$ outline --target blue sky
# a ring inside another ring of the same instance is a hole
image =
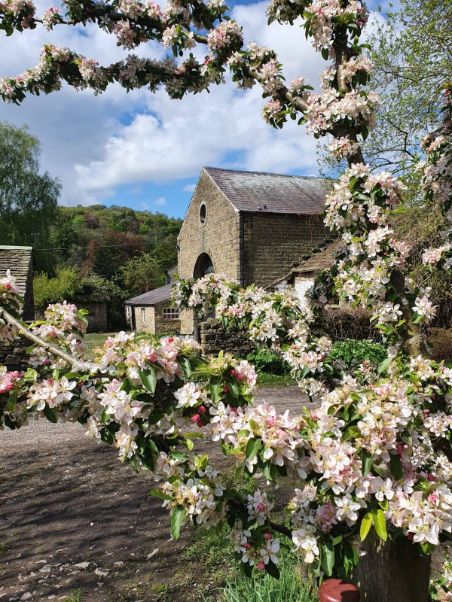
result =
[[[275,131],[264,123],[260,115],[263,102],[258,88],[239,93],[229,81],[208,93],[187,97],[181,101],[171,101],[163,90],[154,95],[144,90],[128,94],[117,85],[96,98],[90,91],[77,92],[67,87],[52,95],[27,98],[21,106],[0,104],[0,117],[17,125],[26,125],[42,142],[41,166],[63,182],[61,203],[67,205],[100,203],[121,205],[183,217],[202,165],[306,175],[317,174],[315,141],[292,122],[281,131]],[[305,40],[303,29],[275,24],[267,27],[265,13],[267,2],[231,1],[232,14],[243,26],[246,39],[274,48],[284,66],[284,72],[288,81],[302,74],[315,86],[324,63]],[[125,54],[110,37],[90,25],[81,36],[76,30],[61,27],[50,33],[40,29],[13,36],[0,42],[8,52],[2,52],[0,58],[0,76],[15,75],[38,62],[40,47],[47,42],[69,47],[104,64],[117,60]],[[162,57],[163,49],[154,44],[146,44],[139,52],[149,56]],[[38,0],[39,13],[48,3]],[[379,3],[370,1],[369,7],[374,10]]]

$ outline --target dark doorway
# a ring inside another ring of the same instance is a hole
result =
[[[214,267],[211,259],[209,255],[203,252],[198,258],[195,264],[193,276],[196,279],[200,278],[205,275],[214,272]]]

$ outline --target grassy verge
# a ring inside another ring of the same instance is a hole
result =
[[[258,375],[258,379],[257,381],[258,385],[273,386],[286,386],[295,385],[296,381],[288,374],[280,375],[270,373],[260,372]]]
[[[203,597],[204,602],[318,602],[312,590],[301,575],[299,561],[295,554],[283,550],[281,554],[280,571],[280,579],[277,580],[268,575],[255,572],[250,579],[241,573],[240,567],[234,555],[230,530],[226,527],[217,532],[200,529],[193,534],[191,543],[184,554],[184,559],[200,568],[204,577],[197,582],[199,592]]]
[[[311,587],[303,578],[297,565],[297,560],[291,553],[281,554],[280,571],[280,578],[277,580],[266,574],[257,574],[256,571],[250,579],[243,576],[239,576],[228,582],[220,598],[221,602],[316,602],[317,600]]]
[[[97,347],[101,347],[106,340],[109,336],[113,336],[117,333],[89,333],[85,335],[84,340],[87,346],[89,353],[92,354]]]

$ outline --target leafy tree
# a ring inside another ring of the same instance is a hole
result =
[[[164,272],[159,262],[153,255],[144,253],[141,255],[130,259],[120,270],[122,281],[125,288],[129,291],[131,295],[138,295],[163,285],[165,282],[165,277]]]
[[[61,187],[59,182],[47,173],[39,174],[39,155],[40,147],[38,139],[31,135],[25,127],[19,128],[5,122],[0,123],[0,244],[25,245],[38,247],[48,246],[48,240],[50,225],[57,212],[57,202]],[[38,269],[46,266],[46,256],[35,253],[35,261]]]
[[[38,311],[42,311],[45,307],[51,303],[61,302],[65,300],[73,300],[79,285],[79,274],[77,269],[73,267],[60,267],[54,277],[50,277],[45,273],[39,273],[35,275],[33,283],[34,299],[35,305]]]
[[[366,157],[372,165],[384,168],[398,175],[405,176],[408,182],[417,186],[419,177],[413,170],[421,154],[420,141],[430,131],[437,128],[442,119],[440,108],[443,88],[452,78],[452,3],[441,0],[401,0],[399,9],[390,11],[385,22],[381,24],[370,40],[371,56],[374,66],[372,86],[381,96],[381,101],[377,114],[377,129],[370,135],[365,147]]]
[[[118,335],[97,364],[66,352],[69,336],[81,334],[84,324],[74,308],[55,308],[47,313],[54,341],[27,330],[17,318],[18,301],[13,276],[2,279],[0,317],[8,335],[14,327],[36,343],[44,360],[32,374],[2,372],[0,414],[6,427],[19,427],[32,412],[43,413],[49,420],[70,419],[86,423],[91,434],[118,447],[121,459],[156,472],[162,483],[156,494],[170,510],[171,535],[178,539],[183,523],[216,528],[222,520],[234,529],[234,543],[246,574],[262,570],[277,578],[280,535],[290,538],[318,577],[355,577],[367,600],[425,601],[430,561],[419,561],[417,545],[425,556],[450,535],[450,447],[447,437],[452,386],[450,369],[427,358],[423,329],[436,313],[427,291],[417,287],[406,277],[405,265],[411,250],[392,235],[391,220],[393,208],[400,204],[400,183],[389,174],[373,174],[365,163],[360,141],[367,137],[377,102],[376,95],[365,89],[371,67],[359,39],[368,16],[361,0],[272,0],[268,10],[269,21],[292,24],[302,17],[306,34],[329,64],[322,78],[322,94],[313,93],[301,76],[287,87],[275,52],[252,44],[244,50],[241,25],[225,17],[228,8],[220,1],[188,0],[182,9],[171,1],[165,9],[135,0],[64,4],[66,16],[51,8],[39,19],[32,1],[8,2],[0,6],[1,26],[7,34],[43,23],[49,28],[64,22],[73,26],[91,21],[118,38],[118,43],[129,49],[151,40],[162,41],[181,61],[132,56],[105,67],[68,49],[45,46],[39,66],[18,78],[0,81],[0,95],[19,104],[27,94],[59,89],[62,82],[103,92],[115,80],[128,89],[148,86],[153,92],[162,83],[173,99],[223,81],[226,68],[241,88],[259,83],[267,100],[263,113],[267,122],[280,129],[289,117],[304,123],[316,137],[333,136],[329,151],[337,158],[347,158],[348,168],[325,201],[325,224],[344,239],[345,249],[330,272],[319,276],[307,301],[308,311],[286,293],[244,289],[220,275],[210,274],[196,282],[180,282],[174,292],[179,308],[205,315],[214,304],[230,327],[248,328],[249,337],[280,352],[316,408],[291,418],[266,404],[250,405],[257,374],[251,365],[222,353],[216,358],[202,358],[196,345],[173,338],[156,339]],[[332,343],[322,328],[325,306],[335,293],[340,301],[368,309],[389,353],[376,372],[364,368],[361,383],[326,358]],[[450,209],[450,142],[452,106],[449,95],[444,129],[424,142],[427,156],[424,178],[427,202],[436,202],[445,216]],[[211,422],[214,436],[224,453],[238,455],[234,482],[226,481],[209,463],[208,455],[193,455],[193,432],[164,427],[167,418],[170,424],[196,424],[200,430]],[[249,477],[263,478],[276,494],[282,481],[289,487],[299,484],[282,523],[266,488],[248,494]],[[441,234],[444,244],[423,253],[426,264],[447,267],[452,261],[451,229]],[[416,575],[402,567],[395,572],[392,560],[403,556],[406,567],[417,565]],[[183,52],[197,44],[207,45],[208,57]],[[76,383],[89,380],[89,393]],[[368,552],[361,559],[359,545]]]
[[[38,312],[42,312],[48,304],[66,301],[78,304],[81,308],[85,304],[98,303],[107,303],[108,319],[111,327],[124,327],[124,312],[123,303],[128,293],[114,283],[94,273],[82,274],[80,270],[73,266],[59,267],[54,277],[50,277],[44,273],[40,273],[35,276],[33,284],[35,305]]]

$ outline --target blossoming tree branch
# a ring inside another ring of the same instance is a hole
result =
[[[246,329],[252,339],[281,353],[312,403],[297,415],[278,414],[272,406],[253,404],[255,370],[248,362],[223,354],[205,358],[194,341],[122,333],[108,339],[95,362],[87,362],[83,345],[84,315],[70,304],[50,305],[43,320],[27,328],[20,320],[20,300],[15,291],[14,275],[9,274],[0,282],[0,320],[2,337],[8,340],[20,334],[30,340],[28,371],[0,373],[0,424],[16,429],[35,416],[81,422],[93,437],[118,447],[120,458],[138,468],[152,471],[161,484],[155,492],[170,511],[172,536],[177,538],[184,523],[213,527],[226,522],[231,527],[237,555],[245,569],[277,574],[280,545],[294,545],[317,576],[350,576],[358,563],[361,549],[369,542],[409,541],[412,548],[427,556],[451,533],[450,449],[452,369],[429,358],[424,329],[436,312],[428,291],[418,289],[404,276],[411,249],[396,238],[391,228],[391,213],[400,202],[402,184],[387,173],[372,173],[365,164],[360,144],[372,126],[378,98],[365,90],[372,67],[359,40],[368,17],[364,3],[354,0],[273,0],[268,9],[269,21],[293,24],[301,17],[307,37],[327,62],[318,94],[300,77],[287,86],[275,51],[252,44],[244,48],[241,25],[229,19],[223,0],[197,1],[173,0],[163,9],[150,1],[124,0],[105,2],[66,0],[63,12],[53,7],[39,16],[30,0],[0,1],[0,28],[7,34],[37,27],[83,26],[90,21],[117,38],[117,44],[129,50],[154,39],[172,51],[172,56],[160,61],[129,54],[124,60],[105,67],[66,48],[45,45],[38,65],[16,77],[0,80],[2,99],[20,104],[28,94],[50,93],[66,84],[100,93],[115,81],[127,89],[163,86],[173,99],[200,92],[224,81],[228,69],[239,88],[261,85],[266,100],[262,115],[270,125],[280,128],[292,118],[317,137],[329,136],[332,156],[349,164],[326,198],[325,224],[343,239],[344,248],[332,270],[317,279],[308,302],[302,306],[290,293],[269,293],[255,287],[244,289],[220,275],[210,275],[196,282],[180,282],[175,291],[176,304],[201,316],[212,306],[229,326]],[[388,357],[375,372],[365,365],[351,375],[329,356],[331,342],[321,322],[326,303],[332,299],[367,308],[388,347]],[[424,185],[427,203],[441,205],[444,217],[444,245],[424,252],[425,263],[451,267],[450,215],[451,197],[450,94],[445,94],[443,129],[425,139]],[[193,448],[197,437],[212,438],[227,455],[237,456],[239,467],[233,484]],[[276,488],[282,482],[294,492],[284,517],[276,520],[273,509]],[[189,51],[195,46],[207,48],[202,61]],[[251,495],[245,485],[253,476],[259,485]],[[420,600],[426,600],[427,592],[418,592]]]

